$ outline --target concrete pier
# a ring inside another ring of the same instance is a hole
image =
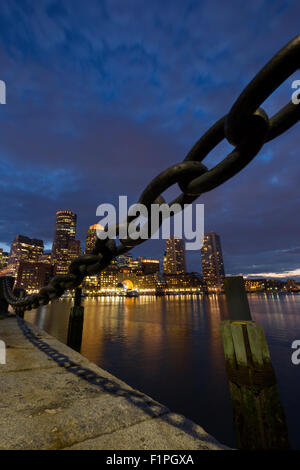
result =
[[[39,449],[56,449],[141,450],[216,450],[228,448],[219,443],[199,426],[182,416],[171,412],[164,406],[142,393],[135,390],[120,380],[90,362],[79,354],[38,328],[14,317],[0,319],[0,340],[4,341],[6,346],[6,364],[0,364],[0,449]]]

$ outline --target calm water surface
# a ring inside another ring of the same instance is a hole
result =
[[[210,296],[201,297],[191,296],[157,298],[150,296],[135,298],[114,298],[84,299],[85,312],[83,336],[81,352],[87,358],[139,390],[144,392],[167,406],[172,410],[182,414],[196,422],[223,443],[234,446],[235,440],[232,423],[231,405],[225,369],[225,364],[220,333],[220,320],[228,318],[224,296]],[[300,295],[250,294],[249,299],[253,319],[264,327],[278,381],[279,391],[287,418],[291,443],[293,448],[300,449],[300,436],[298,432],[300,421],[300,366],[293,365],[291,361],[291,343],[296,339],[300,339]],[[66,342],[69,312],[72,304],[70,300],[60,300],[49,306],[45,306],[25,314],[25,319],[34,323],[62,341]]]

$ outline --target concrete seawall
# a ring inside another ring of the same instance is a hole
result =
[[[0,340],[4,341],[6,346],[6,364],[0,364],[0,449],[54,449],[143,450],[215,450],[228,448],[219,443],[199,426],[181,415],[171,412],[164,406],[144,394],[139,392],[86,359],[42,330],[21,320],[12,317],[0,319]]]

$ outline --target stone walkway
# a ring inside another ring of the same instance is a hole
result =
[[[0,364],[0,449],[81,449],[116,450],[188,450],[227,449],[199,426],[182,416],[171,412],[164,406],[139,392],[100,368],[35,326],[27,324],[37,339],[43,341],[60,353],[64,354],[77,365],[60,365],[26,338],[14,317],[0,319],[0,339],[6,343],[6,365]]]

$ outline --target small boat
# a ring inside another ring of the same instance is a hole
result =
[[[134,290],[130,290],[128,289],[126,293],[126,297],[139,297],[139,293],[138,292]]]

